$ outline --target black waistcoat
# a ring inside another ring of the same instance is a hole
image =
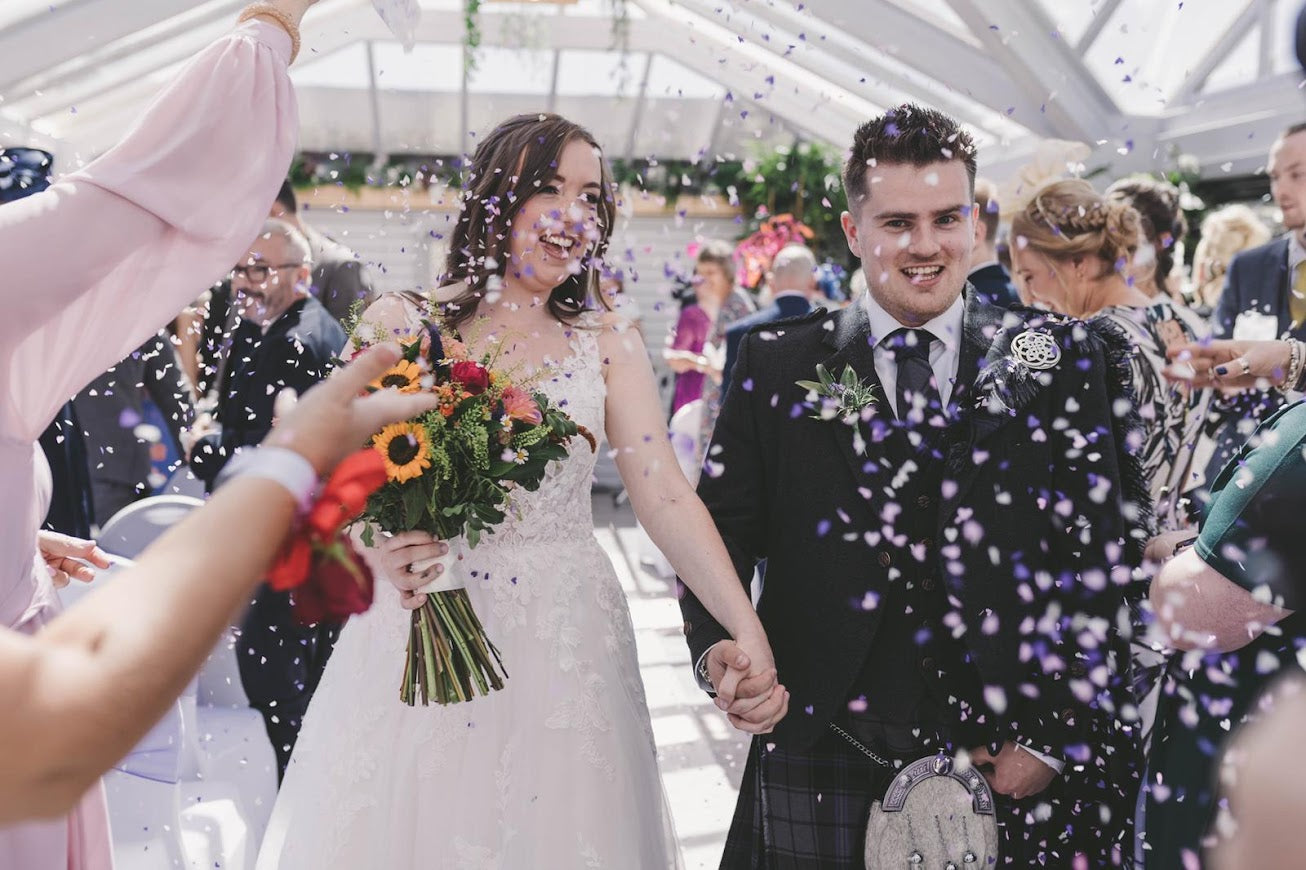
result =
[[[882,614],[873,642],[849,698],[849,708],[904,729],[916,729],[941,735],[948,741],[972,746],[989,741],[990,735],[975,719],[973,711],[982,699],[982,682],[962,641],[953,637],[947,614],[950,608],[941,575],[936,531],[946,464],[939,452],[922,446],[913,448],[903,436],[883,441],[899,471],[894,482],[900,511],[894,520],[894,539],[884,541],[878,558],[892,580],[877,605]]]

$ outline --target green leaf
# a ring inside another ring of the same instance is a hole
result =
[[[795,381],[797,386],[809,391],[819,393],[824,389],[824,385],[817,382],[806,380]]]
[[[364,527],[360,537],[364,545],[369,548],[373,548],[375,546],[374,541],[374,526],[368,522]]]
[[[851,388],[859,386],[860,382],[854,369],[848,364],[843,371],[842,380],[842,384],[846,387]]]
[[[425,493],[420,485],[411,484],[403,490],[403,507],[405,526],[409,529],[417,528],[425,515]]]

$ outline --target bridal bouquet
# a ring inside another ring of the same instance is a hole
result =
[[[595,438],[539,393],[496,367],[497,351],[473,360],[465,344],[451,334],[442,335],[438,324],[425,323],[420,334],[399,340],[405,351],[400,361],[370,386],[372,390],[393,387],[403,392],[432,391],[440,398],[438,407],[414,419],[388,426],[372,438],[371,447],[383,458],[388,480],[369,497],[362,518],[370,523],[362,534],[365,545],[373,546],[373,527],[392,533],[423,529],[450,544],[443,575],[417,591],[427,593],[427,601],[413,613],[400,697],[406,705],[461,702],[500,689],[507,674],[501,658],[474,611],[458,566],[464,547],[473,547],[505,519],[513,489],[536,490],[551,462],[567,457],[567,442],[579,435],[597,450]],[[368,345],[356,334],[360,350]]]

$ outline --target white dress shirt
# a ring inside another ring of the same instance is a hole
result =
[[[861,298],[869,318],[875,369],[884,390],[885,397],[896,415],[896,385],[897,365],[892,349],[885,341],[894,331],[906,328],[917,328],[929,331],[934,337],[929,350],[929,358],[942,404],[946,408],[951,397],[959,366],[959,357],[965,306],[961,295],[944,312],[919,327],[906,327],[885,311],[869,292]]]

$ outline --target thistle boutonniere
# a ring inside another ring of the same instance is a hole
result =
[[[808,391],[807,399],[808,405],[813,410],[812,419],[825,421],[837,419],[851,426],[870,419],[879,400],[875,395],[877,386],[861,381],[850,364],[845,367],[840,377],[836,379],[824,366],[818,364],[816,368],[818,381],[800,380],[794,383]]]

